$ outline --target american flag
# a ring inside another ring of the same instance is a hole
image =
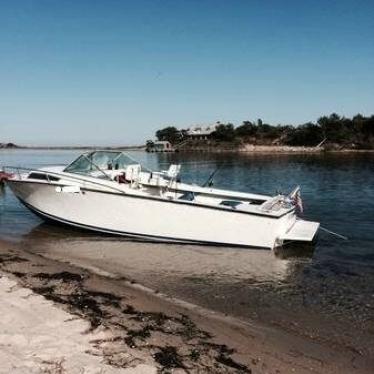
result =
[[[300,188],[298,185],[288,196],[288,201],[290,202],[295,206],[299,213],[303,213],[303,205],[301,197]]]
[[[300,190],[297,190],[293,198],[294,204],[296,208],[297,208],[300,213],[303,213],[303,202],[302,202]]]

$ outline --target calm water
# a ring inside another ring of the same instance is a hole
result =
[[[0,238],[19,242],[29,250],[72,261],[130,277],[150,287],[181,298],[243,318],[256,318],[292,329],[302,328],[324,339],[343,340],[349,345],[364,346],[370,341],[374,342],[374,154],[300,155],[217,155],[149,154],[134,151],[133,156],[155,169],[166,169],[169,163],[178,161],[183,164],[183,180],[201,184],[218,165],[222,165],[215,178],[215,186],[253,192],[273,194],[278,191],[288,192],[297,184],[301,185],[306,218],[320,221],[324,227],[347,236],[350,240],[344,241],[322,232],[314,249],[287,248],[277,255],[270,251],[224,248],[136,243],[123,239],[84,233],[43,223],[18,203],[9,190],[3,190],[0,199]],[[20,165],[29,167],[70,162],[80,151],[17,151],[0,151],[0,165]]]

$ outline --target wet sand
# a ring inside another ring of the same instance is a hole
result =
[[[16,281],[18,285],[31,290],[53,303],[50,308],[57,307],[88,322],[90,333],[102,332],[110,334],[110,338],[102,338],[91,341],[96,351],[95,357],[100,357],[102,362],[115,368],[127,368],[143,364],[156,366],[160,372],[201,373],[371,373],[374,366],[372,359],[359,353],[343,347],[334,347],[309,337],[299,336],[285,330],[244,321],[163,295],[134,282],[124,276],[111,276],[94,268],[88,270],[76,265],[69,264],[27,252],[15,244],[0,243],[0,271]]]
[[[256,323],[277,328],[339,349],[343,348],[369,358],[374,357],[373,313],[371,305],[370,286],[367,294],[363,293],[362,300],[356,297],[353,302],[349,300],[356,291],[356,287],[363,289],[359,282],[371,282],[369,277],[351,277],[347,283],[344,273],[339,276],[318,278],[325,273],[315,275],[308,267],[311,261],[312,249],[308,246],[303,250],[299,246],[283,248],[277,255],[270,251],[219,247],[212,247],[134,242],[112,237],[100,238],[88,234],[73,232],[67,229],[55,229],[54,235],[47,236],[46,226],[42,226],[22,240],[19,244],[28,251],[56,260],[69,263],[109,277],[117,278],[124,277],[173,298],[181,299],[214,311],[231,316],[247,323]],[[307,256],[294,258],[295,254]],[[351,265],[350,274],[356,270]]]

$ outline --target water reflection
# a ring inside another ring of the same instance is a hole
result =
[[[31,251],[44,254],[54,258],[62,259],[98,267],[108,272],[121,276],[129,276],[153,288],[156,274],[159,280],[171,276],[176,277],[175,282],[185,277],[213,277],[220,279],[236,281],[240,279],[254,279],[256,283],[271,282],[280,282],[289,276],[290,253],[274,255],[273,251],[265,250],[255,250],[236,248],[140,242],[111,236],[104,236],[93,233],[42,223],[23,236],[22,243]],[[160,283],[156,286],[160,287]]]
[[[274,255],[280,259],[303,258],[312,258],[316,247],[316,240],[313,242],[304,242],[306,243],[298,242],[285,242],[282,247],[278,247],[273,250]]]

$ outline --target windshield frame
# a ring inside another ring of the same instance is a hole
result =
[[[81,171],[81,172],[74,170],[74,166],[79,160],[84,159],[94,168],[99,171],[103,174],[105,178],[111,180],[111,177],[98,165],[93,161],[94,156],[98,154],[113,154],[113,157],[109,159],[109,163],[113,165],[121,156],[125,157],[125,160],[131,161],[124,165],[137,164],[141,164],[123,151],[109,150],[95,150],[93,151],[85,152],[80,155],[64,168],[63,172],[75,174],[91,176],[88,171]]]

